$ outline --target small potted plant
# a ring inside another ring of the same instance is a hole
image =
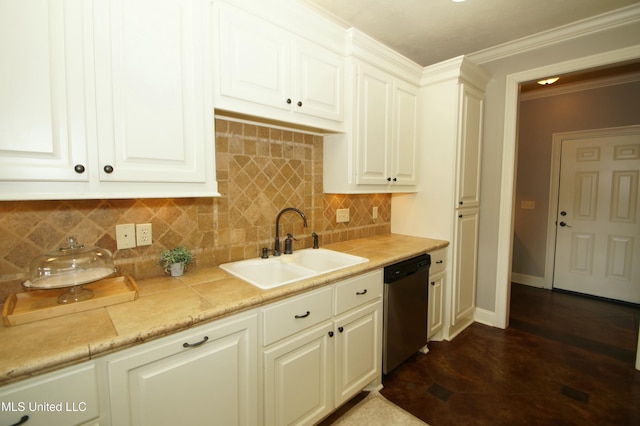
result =
[[[164,268],[165,272],[170,273],[172,277],[182,276],[189,264],[193,261],[194,255],[182,246],[180,246],[173,249],[163,251],[160,256],[158,263]]]

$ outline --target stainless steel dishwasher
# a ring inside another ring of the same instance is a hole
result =
[[[387,374],[427,344],[427,315],[429,270],[431,262],[430,255],[426,254],[384,268],[383,337],[383,373]]]

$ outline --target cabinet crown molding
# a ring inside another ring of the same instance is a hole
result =
[[[470,60],[467,56],[462,55],[424,68],[420,82],[421,86],[425,86],[438,83],[449,80],[456,79],[463,79],[480,90],[484,91],[488,82],[490,81],[491,77],[484,69]]]
[[[423,68],[419,65],[360,31],[354,28],[347,29],[347,55],[353,56],[366,61],[388,72],[415,85],[420,79]]]

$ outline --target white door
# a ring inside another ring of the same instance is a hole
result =
[[[554,287],[587,294],[636,303],[640,303],[640,235],[638,199],[638,185],[640,166],[640,133],[637,128],[634,133],[624,130],[620,135],[604,131],[563,139],[562,147],[559,197],[558,201]]]

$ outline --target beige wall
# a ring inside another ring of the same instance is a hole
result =
[[[28,278],[29,264],[35,257],[63,246],[67,236],[76,234],[80,242],[109,249],[113,252],[115,261],[120,270],[139,279],[162,275],[163,271],[155,262],[163,249],[183,245],[196,253],[194,268],[214,266],[225,262],[258,256],[262,247],[273,247],[276,214],[285,207],[297,207],[305,213],[309,226],[304,230],[301,218],[293,213],[283,214],[281,221],[281,236],[290,232],[300,240],[294,243],[294,248],[311,247],[311,231],[320,234],[320,245],[390,232],[391,199],[389,194],[358,195],[322,194],[322,136],[218,119],[216,123],[216,151],[217,175],[221,197],[212,198],[44,201],[0,202],[0,302],[10,293],[22,291],[21,283]],[[116,250],[115,225],[123,223],[152,223],[154,243],[150,246]],[[350,208],[351,220],[347,223],[335,223],[335,210],[339,208]],[[371,214],[372,206],[378,206],[379,216],[373,221]]]
[[[514,237],[512,270],[516,273],[537,277],[544,277],[547,240],[549,193],[552,151],[552,141],[554,133],[634,125],[640,124],[640,81],[618,85],[522,101],[520,103],[519,120],[517,177],[515,207]],[[535,201],[536,209],[526,210],[521,208],[521,201]]]

